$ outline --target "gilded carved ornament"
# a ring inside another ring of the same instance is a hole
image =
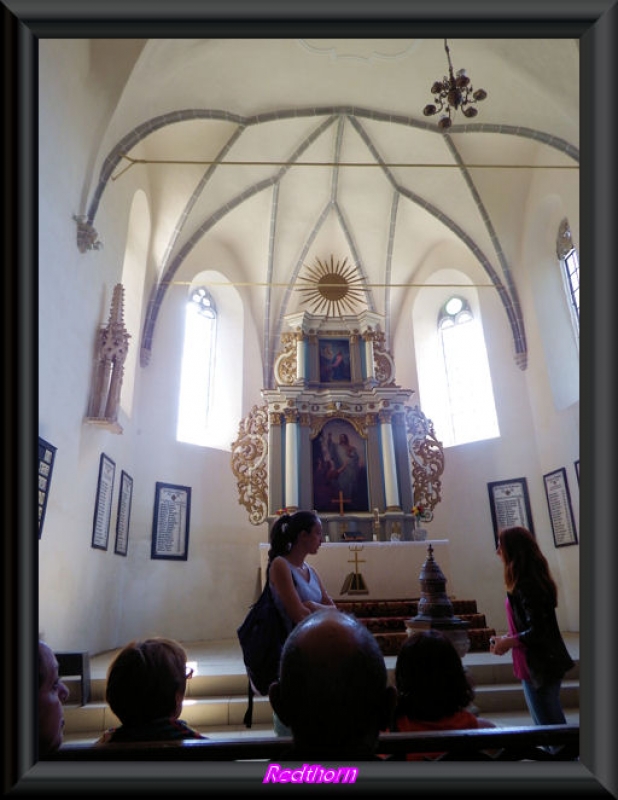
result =
[[[254,405],[249,414],[240,424],[238,437],[232,444],[232,469],[238,485],[239,501],[248,511],[251,524],[258,525],[267,518],[268,482],[268,410],[266,405],[259,407]]]
[[[297,379],[297,351],[296,347],[297,337],[295,333],[283,333],[281,339],[283,348],[277,357],[274,366],[274,371],[276,383],[280,385],[291,385],[295,383]]]
[[[412,482],[414,489],[414,503],[432,511],[441,500],[441,477],[444,471],[444,452],[442,443],[436,439],[433,422],[426,417],[417,405],[405,409],[409,453],[411,461]]]

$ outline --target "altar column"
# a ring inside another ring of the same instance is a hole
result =
[[[299,509],[299,484],[298,453],[299,449],[298,442],[298,410],[289,408],[284,411],[286,423],[285,428],[285,443],[286,447],[285,456],[285,507],[290,511]]]
[[[276,511],[283,506],[282,454],[282,416],[278,413],[271,413],[269,417],[268,440],[268,474],[269,478],[268,505],[268,513],[272,515],[276,514]]]
[[[394,413],[392,417],[392,428],[397,469],[397,474],[402,477],[399,482],[400,494],[400,498],[402,509],[409,511],[414,504],[413,483],[411,477],[412,473],[408,445],[406,424],[404,415],[401,413]]]
[[[362,372],[360,356],[359,336],[353,332],[349,337],[350,345],[350,374],[352,383],[356,383],[362,381]]]
[[[366,332],[363,336],[365,348],[365,355],[366,373],[365,380],[372,382],[375,380],[374,352],[373,347],[373,332]]]
[[[391,411],[381,410],[379,413],[382,449],[382,461],[385,489],[386,511],[401,511],[397,476],[393,434],[391,424]]]
[[[300,383],[304,383],[306,376],[306,342],[305,337],[302,331],[296,332],[296,345],[297,367],[297,381]]]

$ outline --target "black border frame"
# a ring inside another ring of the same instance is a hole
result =
[[[495,481],[487,483],[492,522],[494,533],[495,544],[498,545],[498,536],[499,528],[496,509],[494,493],[493,492],[494,488],[515,483],[520,484],[523,491],[525,509],[527,517],[527,521],[524,526],[534,535],[536,535],[532,516],[527,481],[528,480],[524,477]]]
[[[100,456],[95,505],[93,519],[93,523],[91,544],[91,548],[107,551],[109,543],[109,536],[113,504],[113,496],[115,480],[116,466],[116,462],[103,452]],[[111,488],[108,503],[109,514],[106,523],[105,540],[105,544],[99,544],[95,542],[95,538],[97,523],[97,519],[99,515],[99,510],[102,504],[102,480],[104,468],[106,462],[112,469]]]
[[[188,561],[188,555],[191,506],[191,487],[163,482],[156,482],[154,507],[153,514],[152,536],[151,549],[151,559],[160,560],[183,561]],[[158,538],[159,522],[159,513],[160,497],[162,490],[168,489],[175,490],[182,492],[186,495],[186,517],[184,523],[184,553],[180,555],[169,555],[158,550],[156,544]]]
[[[616,669],[617,660],[615,612],[617,592],[614,570],[618,545],[613,532],[615,480],[615,368],[611,353],[618,323],[612,309],[618,277],[614,269],[617,170],[615,140],[616,96],[613,77],[618,73],[616,0],[410,0],[402,3],[395,0],[266,0],[256,3],[230,0],[2,0],[4,209],[3,269],[4,370],[9,379],[4,406],[5,444],[5,525],[3,570],[4,706],[3,788],[16,796],[106,796],[119,791],[162,797],[261,793],[260,770],[248,764],[231,765],[159,764],[70,765],[36,761],[37,554],[31,533],[35,528],[33,482],[37,407],[36,350],[37,316],[37,37],[116,37],[329,36],[576,37],[580,44],[582,85],[581,110],[582,189],[580,259],[584,268],[581,319],[582,390],[586,413],[581,415],[582,455],[586,465],[582,489],[589,532],[581,541],[581,762],[556,765],[459,764],[417,765],[413,777],[404,765],[365,764],[353,793],[432,797],[518,797],[525,795],[587,798],[617,796]]]
[[[116,522],[116,529],[114,549],[114,553],[122,556],[126,556],[128,551],[128,544],[130,525],[130,520],[133,490],[133,479],[125,470],[121,470]],[[123,521],[125,526],[125,538],[124,551],[119,545],[119,539],[121,528]],[[127,488],[126,492],[128,496],[126,504],[125,514],[122,513],[125,502],[124,500],[125,494],[124,490],[125,484]]]
[[[561,467],[543,475],[543,479],[546,498],[548,506],[548,511],[553,534],[554,544],[556,548],[574,545],[578,545],[578,534],[572,507],[571,495],[565,466]],[[551,511],[550,501],[547,484],[547,479],[560,473],[564,482],[567,504],[571,522],[574,539],[568,542],[558,543],[556,539],[556,534],[553,517]]]

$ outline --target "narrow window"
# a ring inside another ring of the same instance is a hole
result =
[[[479,321],[475,318],[468,302],[461,296],[451,296],[441,308],[438,317],[438,332],[441,344],[447,388],[447,403],[450,430],[444,431],[444,445],[454,445],[496,437],[499,433],[489,366],[482,328]]]
[[[579,272],[579,261],[577,251],[573,245],[570,227],[566,218],[560,224],[557,241],[557,254],[562,266],[564,283],[568,302],[576,333],[579,334],[580,309],[579,300],[580,279]]]
[[[199,443],[203,438],[208,425],[208,416],[211,402],[216,336],[217,311],[212,297],[205,287],[192,288],[186,308],[184,345],[182,358],[179,411],[177,436],[180,441]]]

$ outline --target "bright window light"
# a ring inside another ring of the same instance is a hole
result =
[[[177,440],[198,444],[202,443],[207,430],[211,391],[211,378],[213,371],[216,325],[216,310],[210,296],[205,289],[201,288],[193,292],[186,309],[184,346],[182,359]]]

